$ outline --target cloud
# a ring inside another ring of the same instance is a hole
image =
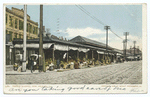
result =
[[[68,36],[66,37],[72,38],[79,35],[82,36],[87,37],[91,35],[96,34],[101,35],[99,34],[104,34],[107,32],[100,30],[102,29],[90,28],[92,27],[87,27],[85,28],[67,28],[67,30]]]
[[[101,37],[103,38],[90,38],[90,39],[101,42],[105,42],[106,41],[106,37]],[[108,40],[109,41],[112,39],[109,37]]]
[[[66,29],[66,33],[67,33],[65,37],[69,39],[70,37],[70,39],[75,37],[79,35],[85,37],[86,37],[93,40],[104,43],[106,43],[106,35],[105,37],[106,32],[105,30],[103,31],[100,29],[98,29],[90,27],[85,27],[87,28],[68,28]],[[108,45],[114,48],[116,48],[122,50],[123,48],[123,40],[121,40],[126,38],[125,37],[124,35],[120,36],[122,39],[118,38],[119,37],[114,36],[114,34],[111,34],[110,30],[109,32]],[[133,48],[133,41],[136,41],[136,46],[139,46],[140,50],[142,47],[142,39],[140,37],[131,35],[128,35],[128,41],[127,48],[129,49],[131,45]]]
[[[136,41],[136,48],[138,45],[141,50],[142,46],[142,38],[137,36],[130,35],[126,38],[128,39],[127,45],[127,49],[129,49],[131,45],[133,47],[134,46],[133,41]],[[113,40],[109,41],[110,46],[120,49],[123,49],[123,40],[119,38],[113,38]],[[121,36],[121,38],[125,39],[125,36]]]
[[[101,39],[99,40],[106,41],[106,37],[101,37],[103,38],[99,38]],[[108,37],[108,41],[112,38]]]
[[[109,40],[108,45],[114,48],[122,50],[123,49],[123,45],[121,41],[110,41]]]

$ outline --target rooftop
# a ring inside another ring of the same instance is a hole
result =
[[[97,47],[106,48],[106,44],[93,40],[82,36],[76,36],[76,37],[70,40],[70,42],[78,43],[83,44],[85,44]],[[108,46],[108,49],[114,49],[112,47]]]

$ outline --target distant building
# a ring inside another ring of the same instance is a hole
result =
[[[5,17],[6,21],[6,34],[9,34],[10,36],[9,42],[10,42],[15,38],[23,38],[23,29],[24,25],[23,27],[24,23],[24,11],[22,8],[21,10],[13,7],[12,8],[11,10],[7,8],[6,9],[6,19]],[[38,23],[31,20],[30,21],[30,17],[31,16],[27,15],[27,30],[26,28],[27,32],[27,39],[31,39],[38,38]]]
[[[140,49],[136,48],[132,47],[134,48],[127,49],[127,53],[132,53],[130,54],[134,55],[134,49],[135,51],[135,55],[141,55],[142,53],[142,51]]]

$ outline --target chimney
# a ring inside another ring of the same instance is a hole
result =
[[[47,33],[46,35],[49,39],[51,37],[51,33]]]
[[[63,36],[61,36],[62,41],[63,40]]]

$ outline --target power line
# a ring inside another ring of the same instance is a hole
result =
[[[105,26],[106,24],[101,21],[97,18],[91,15],[90,12],[89,12],[84,8],[80,5],[76,5],[76,7],[77,7],[83,12],[90,17],[101,24]],[[110,29],[111,32],[121,39],[124,39],[122,38]]]
[[[122,38],[118,35],[111,30],[113,29],[110,29],[111,32],[121,39],[124,40],[123,38]]]
[[[103,26],[107,26],[107,25],[97,18],[95,16],[91,15],[92,14],[85,9],[85,8],[80,5],[76,5],[77,9],[78,8],[87,15],[94,20],[99,23],[103,25]],[[111,32],[119,38],[123,40],[124,40],[123,38],[118,35],[113,31],[112,30],[111,28],[110,30]],[[125,40],[127,41],[133,41],[131,40]]]
[[[91,18],[103,25],[107,25],[105,24],[97,18],[93,16],[85,9],[80,5],[76,5],[77,9],[78,8],[87,15]]]

